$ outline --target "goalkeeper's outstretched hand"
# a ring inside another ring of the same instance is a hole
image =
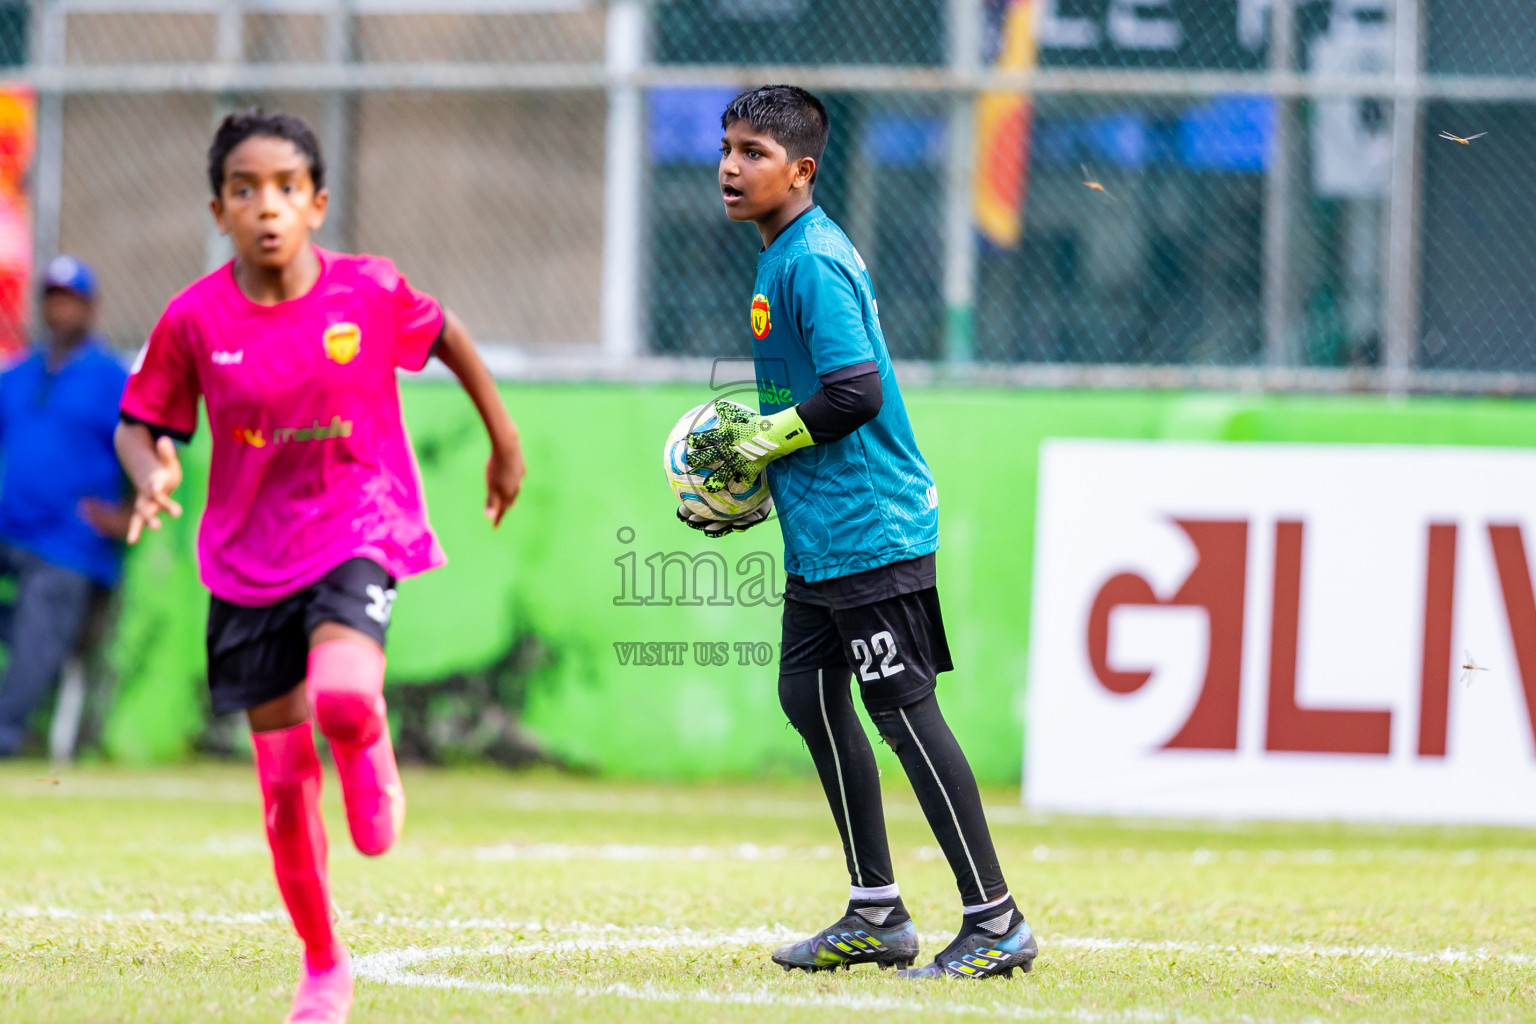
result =
[[[722,399],[715,402],[714,409],[719,422],[717,427],[688,434],[687,464],[694,468],[712,467],[712,471],[701,486],[707,493],[717,493],[731,485],[747,485],[756,479],[769,462],[814,443],[795,406],[774,414],[761,416],[734,402]]]
[[[686,506],[678,506],[677,517],[688,526],[701,532],[706,536],[712,538],[719,538],[734,532],[742,532],[766,520],[773,510],[771,499],[762,506],[732,521],[712,520],[689,511]]]

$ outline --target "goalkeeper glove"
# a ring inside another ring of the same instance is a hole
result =
[[[705,536],[713,539],[722,537],[733,532],[742,532],[766,520],[773,510],[772,503],[770,499],[762,506],[734,520],[726,521],[709,519],[690,511],[684,506],[678,506],[677,517],[688,526],[702,532]]]
[[[692,468],[714,467],[701,486],[706,492],[717,493],[730,485],[746,485],[755,480],[769,462],[814,443],[795,406],[772,415],[760,416],[743,406],[727,400],[718,400],[714,406],[719,425],[714,428],[689,434],[686,462]]]

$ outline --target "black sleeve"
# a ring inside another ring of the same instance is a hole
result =
[[[423,365],[437,355],[440,346],[446,334],[447,324],[447,311],[445,306],[444,308],[442,325],[436,337],[431,344],[425,361]]]
[[[152,436],[157,440],[162,436],[167,436],[183,444],[191,442],[191,434],[175,430],[141,419],[126,412],[120,412],[119,416],[121,421],[133,425],[140,425],[148,428]]]
[[[882,408],[883,396],[879,374],[874,361],[868,361],[822,376],[823,387],[798,405],[799,414],[815,443],[828,443],[842,439],[873,419]]]

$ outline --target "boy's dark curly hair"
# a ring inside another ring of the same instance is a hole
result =
[[[324,187],[325,167],[317,136],[307,123],[293,115],[279,113],[267,114],[258,106],[245,111],[232,113],[225,117],[217,129],[208,153],[208,175],[214,196],[220,195],[225,178],[225,163],[230,153],[248,138],[261,136],[288,140],[305,157],[316,192]]]

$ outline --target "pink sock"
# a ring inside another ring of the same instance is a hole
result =
[[[405,803],[386,718],[383,691],[385,660],[383,652],[367,642],[352,640],[332,640],[313,646],[308,659],[308,689],[317,725],[330,742],[339,775],[352,839],[361,853],[372,856],[382,854],[394,844],[403,823]]]
[[[336,962],[338,946],[332,926],[326,867],[327,843],[319,807],[321,771],[309,722],[283,729],[252,734],[256,767],[264,802],[266,828],[279,890],[306,951],[306,962],[315,969],[325,970]]]

